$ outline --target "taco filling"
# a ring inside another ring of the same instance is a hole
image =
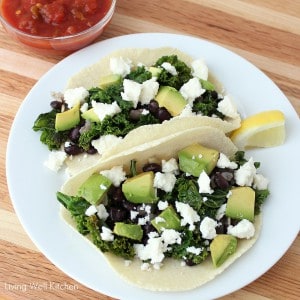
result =
[[[209,76],[207,67],[201,58],[193,60],[176,49],[154,49],[124,50],[104,58],[97,64],[88,68],[77,74],[71,79],[66,90],[62,93],[54,93],[51,103],[51,111],[39,115],[34,123],[33,130],[41,132],[40,140],[56,155],[57,160],[63,160],[78,155],[103,154],[113,147],[121,143],[124,137],[138,128],[148,125],[155,125],[150,129],[155,133],[160,134],[159,124],[169,127],[171,132],[180,129],[205,125],[215,126],[227,132],[231,131],[240,126],[240,117],[234,104],[230,97],[218,90],[217,85]],[[136,136],[131,136],[131,143],[141,144],[149,140],[147,136],[150,128],[143,132],[137,131]],[[49,168],[58,170],[60,165],[48,163]],[[149,61],[149,51],[152,55],[153,59]]]
[[[181,290],[194,288],[211,279],[251,246],[257,238],[260,226],[259,217],[261,206],[268,195],[268,180],[256,171],[260,165],[251,158],[247,160],[243,152],[237,152],[230,158],[219,150],[206,147],[198,142],[178,147],[173,154],[165,159],[157,156],[139,159],[145,152],[141,150],[141,154],[125,156],[111,162],[120,162],[128,158],[132,159],[124,165],[102,164],[112,168],[94,171],[71,187],[77,186],[72,195],[65,189],[57,193],[57,199],[68,212],[78,231],[89,238],[107,257],[114,269],[126,279],[145,288],[157,290]],[[189,283],[178,282],[171,276],[175,265],[179,280],[183,280],[182,276],[190,276],[194,279]],[[173,143],[185,138],[183,133],[179,138],[174,138]],[[160,282],[157,278],[165,278]]]

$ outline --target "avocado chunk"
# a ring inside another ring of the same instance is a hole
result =
[[[219,158],[219,152],[216,150],[208,148],[198,144],[193,144],[183,149],[178,152],[179,163],[179,167],[181,171],[186,172],[194,176],[199,177],[203,170],[209,175],[215,167]]]
[[[143,231],[141,225],[135,224],[129,224],[121,222],[116,222],[114,226],[113,232],[117,235],[121,236],[134,240],[141,241],[141,240],[143,236]]]
[[[152,220],[151,219],[151,224],[155,227],[158,232],[160,232],[164,229],[170,229],[179,230],[181,227],[181,223],[180,219],[178,215],[172,206],[168,206],[167,208],[160,213],[157,217]]]
[[[94,108],[92,108],[86,111],[81,115],[83,119],[88,120],[92,122],[100,123],[100,120],[98,116],[95,112]]]
[[[237,245],[237,238],[231,235],[223,234],[218,234],[213,240],[210,245],[211,256],[214,267],[218,267],[224,263],[228,257],[236,251]]]
[[[151,171],[147,172],[144,172],[137,175],[133,177],[127,179],[122,185],[122,190],[126,199],[130,202],[135,203],[155,203],[159,200],[158,199],[156,195],[156,191],[154,187],[153,188],[154,178],[154,173]]]
[[[149,68],[150,73],[151,71],[152,77],[158,77],[162,70],[162,69],[158,67],[154,67],[152,66],[150,67]]]
[[[116,84],[121,83],[122,77],[121,75],[117,74],[109,74],[111,75],[104,76],[100,78],[99,82],[99,86],[101,89],[105,89],[112,85]]]
[[[168,86],[161,86],[155,98],[155,99],[158,103],[160,107],[165,107],[172,116],[178,116],[183,110],[187,104],[187,102],[184,98],[180,93],[179,91],[172,87]]]
[[[55,125],[55,129],[58,131],[62,131],[70,129],[76,126],[80,121],[80,103],[79,103],[70,109],[63,112],[59,113],[56,114]]]
[[[108,190],[112,184],[111,180],[101,174],[93,174],[85,181],[82,184],[79,188],[77,194],[78,196],[82,197],[91,204],[93,205],[97,205],[103,201],[106,195]]]
[[[237,187],[230,190],[226,207],[226,213],[225,211],[226,216],[230,217],[234,219],[240,219],[238,220],[246,219],[250,221],[254,221],[255,199],[255,192],[252,188],[248,187]]]

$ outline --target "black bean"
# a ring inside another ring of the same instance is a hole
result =
[[[53,109],[60,110],[61,110],[62,104],[64,104],[60,101],[54,100],[55,101],[51,101],[50,105]]]
[[[86,151],[87,153],[92,155],[98,153],[97,148],[96,150],[93,146],[89,146],[91,147]]]
[[[160,122],[161,122],[171,119],[171,115],[165,107],[161,107],[158,109],[157,116],[158,118]]]
[[[64,151],[69,155],[77,155],[83,153],[84,151],[81,147],[76,144],[74,144],[70,143],[69,145],[64,147]]]
[[[123,206],[123,201],[127,201],[126,200],[122,191],[121,187],[117,187],[114,186],[110,189],[109,194],[110,198],[113,202],[114,205],[116,205],[118,204]]]
[[[110,219],[114,222],[121,222],[127,219],[128,217],[128,212],[126,210],[121,208],[112,207],[110,208],[109,209],[109,215]]]
[[[218,93],[215,91],[211,91],[211,97],[214,99],[218,99]]]
[[[156,163],[149,163],[143,166],[143,171],[145,172],[149,171],[158,172],[162,172],[162,168],[161,165],[160,165]]]
[[[129,211],[134,210],[136,210],[136,205],[130,202],[125,199],[122,201],[122,206],[127,210]]]
[[[71,141],[76,142],[77,142],[80,136],[80,126],[77,126],[71,130],[69,134],[69,137]]]
[[[130,110],[129,114],[129,118],[134,121],[138,121],[140,118],[142,114],[142,109],[133,109],[131,110]]]
[[[156,100],[152,100],[149,102],[148,109],[150,112],[151,113],[155,115],[156,114],[157,114],[159,107],[159,105],[157,101]]]
[[[190,259],[185,259],[185,262],[187,266],[192,266],[197,265]]]

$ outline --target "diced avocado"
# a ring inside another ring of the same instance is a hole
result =
[[[228,197],[228,201],[226,207],[226,213],[225,211],[226,216],[236,219],[242,220],[243,219],[248,219],[249,221],[253,221],[254,219],[255,201],[255,192],[252,188],[248,187],[237,187],[232,189],[231,189]]]
[[[211,256],[214,267],[218,267],[224,263],[228,257],[236,251],[237,245],[237,238],[231,235],[223,234],[218,234],[213,240],[210,245]]]
[[[82,113],[81,117],[92,122],[96,122],[99,123],[100,121],[99,117],[98,116],[95,112],[94,108],[92,108],[88,110],[83,113]]]
[[[215,90],[215,88],[214,84],[209,81],[201,79],[200,80],[200,81],[202,88],[206,90],[213,91]]]
[[[151,171],[147,172],[144,172],[137,175],[133,177],[127,179],[122,185],[122,190],[124,194],[126,199],[130,202],[135,203],[155,203],[159,200],[158,199],[156,195],[156,191],[154,187],[153,188],[154,178],[154,173]]]
[[[198,144],[193,144],[183,149],[178,152],[179,163],[179,167],[181,171],[186,172],[194,176],[199,177],[199,176],[203,170],[209,175],[215,167],[219,158],[219,152],[216,150],[208,148]]]
[[[181,223],[180,219],[178,215],[172,206],[169,206],[164,210],[155,218],[151,221],[151,224],[155,227],[158,232],[161,232],[163,228],[167,229],[171,229],[178,230],[181,228]]]
[[[122,77],[121,75],[117,74],[109,74],[111,75],[104,76],[100,78],[99,82],[99,86],[101,89],[105,89],[110,86],[119,83],[121,83]]]
[[[158,103],[160,107],[165,107],[168,111],[173,117],[176,116],[180,115],[180,114],[187,104],[187,102],[184,98],[180,93],[179,91],[172,87],[168,86],[161,86],[155,98],[155,99]]]
[[[97,205],[102,202],[107,193],[108,190],[112,184],[111,180],[101,174],[93,174],[85,181],[81,185],[78,190],[77,195],[84,198],[85,200],[94,205]]]
[[[76,126],[80,121],[80,103],[79,103],[70,109],[60,113],[56,113],[55,128],[58,131],[62,131],[70,129]]]
[[[141,227],[141,225],[135,224],[129,224],[121,222],[116,222],[114,226],[113,232],[117,235],[132,239],[133,240],[141,241],[141,240],[143,236],[143,231]]]
[[[149,67],[149,71],[151,72],[153,78],[154,77],[158,77],[162,70],[161,68],[157,67]]]

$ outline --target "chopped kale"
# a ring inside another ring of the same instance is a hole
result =
[[[266,190],[255,190],[255,213],[256,215],[260,213],[262,204],[264,203],[266,199],[269,195],[270,193],[268,189],[264,189]]]
[[[132,80],[137,82],[139,83],[143,83],[143,82],[152,78],[152,76],[151,72],[147,71],[145,67],[143,66],[138,66],[138,67],[129,73],[126,77],[126,79]]]

